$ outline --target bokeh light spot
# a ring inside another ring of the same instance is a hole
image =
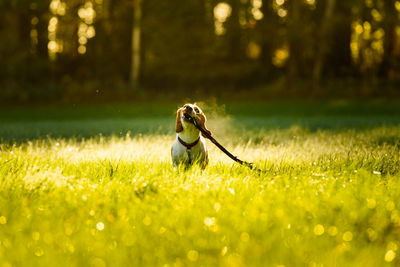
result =
[[[103,222],[98,222],[96,226],[97,230],[101,231],[104,230],[104,226],[105,227]]]
[[[320,224],[317,224],[314,228],[314,234],[318,236],[320,236],[320,235],[324,234],[325,230],[324,231],[324,226]]]
[[[384,260],[387,262],[392,262],[396,256],[396,254],[393,250],[389,250],[385,253]]]
[[[188,259],[193,262],[197,261],[199,254],[196,250],[190,250],[189,252],[188,250],[187,257]]]
[[[7,223],[7,218],[4,216],[0,216],[0,224],[4,224],[3,225]]]
[[[342,237],[344,241],[349,242],[353,239],[353,235],[350,231],[346,231],[343,235],[343,237]]]

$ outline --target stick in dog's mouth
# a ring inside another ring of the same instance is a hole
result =
[[[187,113],[184,113],[185,118],[191,122],[193,123],[194,119]]]
[[[186,112],[184,115],[187,120],[189,121],[199,130],[212,142],[227,155],[233,160],[238,163],[246,166],[253,170],[254,170],[260,173],[264,173],[266,172],[254,166],[253,163],[251,163],[244,161],[241,160],[232,154],[227,150],[220,144],[209,134],[200,126],[198,125],[196,120],[188,114]]]

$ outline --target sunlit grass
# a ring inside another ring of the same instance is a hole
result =
[[[210,164],[203,172],[198,166],[186,171],[174,169],[170,162],[170,147],[174,139],[173,131],[154,130],[146,134],[119,134],[84,138],[78,137],[47,137],[14,142],[5,140],[0,146],[0,262],[9,266],[171,266],[204,265],[241,266],[246,265],[269,266],[319,266],[378,266],[399,264],[400,216],[399,208],[400,198],[400,127],[396,125],[378,125],[364,129],[344,129],[340,128],[312,130],[302,124],[270,129],[257,127],[235,128],[231,120],[221,120],[216,123],[210,122],[210,129],[215,129],[215,136],[236,155],[245,160],[253,161],[267,173],[259,174],[235,164],[210,144]]]

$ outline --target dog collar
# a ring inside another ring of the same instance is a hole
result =
[[[180,143],[188,149],[192,148],[194,146],[199,142],[200,138],[200,136],[195,142],[191,143],[188,143],[184,142],[178,135],[178,139]]]

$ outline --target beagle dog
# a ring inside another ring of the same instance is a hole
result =
[[[172,162],[175,167],[177,167],[182,164],[186,167],[190,166],[194,163],[200,164],[202,168],[205,168],[208,163],[208,153],[205,140],[202,133],[184,116],[186,113],[196,120],[199,125],[211,135],[211,132],[206,127],[206,117],[200,108],[195,104],[186,104],[177,110],[176,125],[176,130],[177,136],[175,141],[172,146],[171,151]]]

